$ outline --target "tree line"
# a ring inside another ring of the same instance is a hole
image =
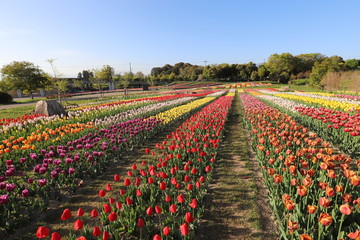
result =
[[[359,59],[350,59],[345,61],[342,57],[338,56],[327,57],[319,53],[301,54],[295,56],[289,53],[284,53],[280,54],[272,54],[267,61],[261,64],[256,64],[252,62],[244,64],[231,64],[225,63],[214,65],[203,66],[180,62],[173,65],[167,64],[162,67],[154,67],[149,75],[146,75],[141,72],[136,73],[128,72],[124,74],[115,74],[114,68],[109,65],[104,65],[101,69],[84,70],[78,73],[77,78],[72,78],[72,86],[83,91],[90,90],[102,90],[112,86],[112,88],[126,88],[134,81],[145,81],[152,86],[162,82],[166,82],[178,80],[197,81],[243,82],[265,80],[276,81],[280,83],[289,83],[290,80],[304,78],[308,79],[308,84],[317,87],[321,87],[321,81],[328,73],[360,70],[360,63]],[[56,68],[53,59],[46,60],[50,63],[52,69],[52,73],[46,73],[33,63],[25,61],[15,61],[2,67],[0,71],[2,78],[0,81],[0,91],[19,90],[32,97],[32,93],[40,89],[45,89],[56,93],[61,101],[60,95],[69,90],[69,80],[62,75]]]
[[[225,63],[216,65],[200,66],[181,62],[174,65],[167,64],[162,67],[156,67],[152,69],[150,76],[156,80],[179,80],[202,81],[207,80],[211,81],[234,82],[254,81],[265,80],[276,81],[280,83],[287,83],[294,79],[307,78],[310,85],[320,87],[322,78],[329,72],[359,70],[360,62],[358,59],[351,59],[344,61],[342,57],[338,56],[327,57],[319,53],[301,54],[295,56],[289,53],[283,53],[281,54],[272,54],[267,61],[261,64],[256,64],[252,62],[245,64],[229,64]]]
[[[114,68],[109,65],[104,65],[101,69],[84,70],[78,73],[77,78],[65,78],[55,67],[53,58],[46,61],[50,63],[52,69],[52,73],[47,73],[45,72],[33,63],[25,61],[15,61],[2,67],[0,71],[2,78],[0,82],[0,91],[7,92],[11,90],[19,90],[33,98],[33,93],[40,89],[44,89],[49,92],[56,93],[60,102],[61,100],[61,95],[75,88],[82,91],[98,90],[102,95],[101,91],[105,89],[109,89],[111,85],[114,88],[127,88],[132,81],[146,80],[146,76],[141,72],[134,74],[130,72],[123,74],[115,74]]]

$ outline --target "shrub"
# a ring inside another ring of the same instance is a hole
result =
[[[8,104],[12,102],[13,100],[12,96],[9,94],[5,92],[0,92],[0,104]]]

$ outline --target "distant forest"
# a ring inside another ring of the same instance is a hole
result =
[[[284,53],[280,54],[274,54],[270,56],[267,62],[260,64],[256,64],[252,62],[244,64],[229,64],[225,63],[217,65],[199,66],[181,62],[174,65],[167,64],[162,67],[154,67],[149,77],[155,81],[177,80],[196,81],[210,81],[233,82],[240,82],[265,80],[276,81],[280,83],[287,83],[292,80],[306,78],[309,84],[315,86],[320,86],[322,78],[329,72],[334,72],[353,71],[360,70],[360,59],[354,59],[344,60],[339,56],[334,56],[328,57],[318,53],[302,54],[295,56],[289,53]]]

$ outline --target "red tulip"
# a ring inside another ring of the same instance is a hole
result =
[[[102,197],[104,197],[106,195],[106,191],[104,190],[100,190],[99,192],[99,196]]]
[[[188,223],[185,223],[181,225],[180,228],[181,233],[183,236],[187,236],[189,233],[189,228],[187,224]]]
[[[162,208],[158,206],[155,206],[155,210],[157,214],[160,214],[162,212]]]
[[[58,232],[53,232],[51,235],[51,240],[61,240],[62,237],[61,236]]]
[[[108,217],[109,221],[115,221],[117,219],[117,215],[116,212],[111,212]]]
[[[129,178],[125,178],[124,180],[124,184],[125,186],[129,186],[131,183],[130,179]]]
[[[190,212],[187,212],[185,215],[185,221],[188,223],[190,223],[194,221],[194,218]]]
[[[50,231],[47,227],[41,226],[39,226],[36,232],[36,236],[40,239],[46,238],[50,233]]]
[[[75,230],[79,230],[83,228],[83,221],[81,219],[77,219],[74,223],[74,228]]]
[[[131,205],[133,202],[131,198],[127,197],[126,198],[126,203],[127,205]]]
[[[177,209],[176,210],[176,205],[174,204],[172,204],[169,209],[170,212],[175,213],[176,213]]]
[[[95,236],[100,236],[101,234],[101,230],[98,226],[94,226],[93,231],[92,235],[93,234]]]
[[[195,198],[191,201],[190,206],[192,208],[196,208],[197,206],[197,199]]]
[[[166,195],[165,200],[166,202],[170,202],[171,201],[171,197],[168,195]]]
[[[109,199],[109,203],[112,204],[115,202],[115,199],[111,197]]]
[[[110,239],[111,236],[110,235],[107,231],[104,230],[102,238],[102,240],[106,240]]]
[[[153,238],[153,240],[162,240],[161,236],[159,235],[155,235]]]
[[[154,179],[151,177],[148,178],[148,183],[151,184],[155,183],[154,182]]]
[[[159,185],[159,189],[161,190],[165,190],[166,188],[166,183],[165,182],[161,182]]]
[[[81,215],[82,217],[84,213],[85,213],[83,209],[80,207],[77,212],[77,216],[81,217]]]
[[[99,216],[97,215],[99,215],[97,210],[95,209],[93,209],[90,213],[91,217],[94,217],[92,218],[97,217]]]
[[[71,218],[71,213],[70,209],[66,208],[68,209],[64,209],[61,217],[61,220],[66,220],[70,218]]]
[[[111,191],[112,189],[112,188],[111,184],[106,184],[106,191]]]
[[[152,207],[148,207],[146,211],[147,216],[148,215],[152,215],[153,213],[153,208]]]
[[[120,179],[120,175],[119,174],[115,174],[114,177],[114,181],[119,181]]]
[[[120,202],[116,202],[116,204],[115,204],[117,209],[121,209],[122,208],[122,204]]]
[[[145,225],[145,223],[143,219],[141,218],[139,218],[137,224],[138,227],[141,228]]]
[[[170,234],[171,230],[170,228],[166,226],[166,227],[163,228],[163,233],[166,237],[167,236]]]
[[[77,238],[77,240],[88,240],[83,236],[79,236],[81,237]]]
[[[111,211],[111,206],[108,204],[104,204],[103,207],[104,212],[106,213],[110,213]]]
[[[138,189],[136,191],[136,196],[139,196],[137,197],[142,196],[142,192]]]
[[[178,196],[177,199],[179,203],[183,203],[185,201],[184,194],[182,194]]]

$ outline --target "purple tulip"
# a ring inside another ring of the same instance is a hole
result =
[[[43,167],[41,167],[38,172],[41,174],[44,174],[47,170],[47,168]]]
[[[33,178],[28,178],[28,180],[27,180],[29,184],[32,184],[34,180]]]
[[[70,175],[75,173],[75,169],[73,168],[69,168],[68,172],[69,172]]]
[[[2,190],[6,188],[6,183],[5,182],[1,182],[0,185],[0,189]]]
[[[29,190],[28,189],[24,189],[22,192],[22,196],[25,198],[29,196]]]
[[[8,195],[0,195],[0,204],[6,204],[8,201],[9,200]]]
[[[38,181],[40,185],[41,186],[45,186],[47,184],[47,180],[45,179],[42,179],[38,180]]]
[[[52,171],[50,176],[52,177],[50,178],[56,178],[57,177],[59,173],[56,171]]]
[[[15,191],[14,190],[16,186],[14,183],[9,183],[11,184],[6,184],[6,190],[9,192]]]
[[[20,163],[22,163],[22,164],[26,162],[26,158],[20,158]]]

